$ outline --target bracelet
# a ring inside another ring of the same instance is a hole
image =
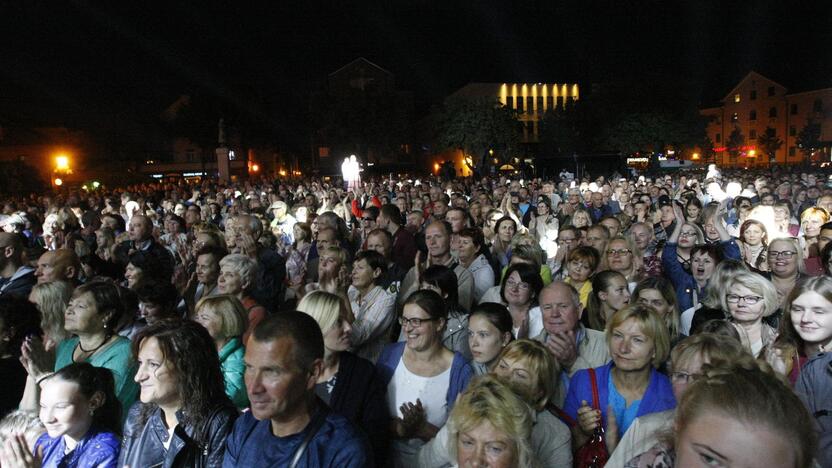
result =
[[[36,380],[36,385],[38,386],[46,379],[54,375],[54,372],[48,372],[46,373]]]

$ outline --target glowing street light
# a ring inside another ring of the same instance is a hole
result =
[[[63,185],[63,183],[62,179],[58,178],[55,178],[54,181],[54,185],[59,186]]]
[[[56,156],[55,158],[56,170],[69,170],[69,157],[62,153]]]

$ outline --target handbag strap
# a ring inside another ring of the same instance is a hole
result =
[[[593,408],[600,411],[600,402],[596,374],[595,370],[592,368],[588,369],[589,374],[592,392],[593,404]]]
[[[291,464],[288,466],[291,468],[296,468],[302,457],[307,449],[310,442],[318,432],[322,426],[326,418],[326,412],[322,409],[320,409],[315,416],[310,425],[310,429],[301,443],[297,448],[292,458]]]

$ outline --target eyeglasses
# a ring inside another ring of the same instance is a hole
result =
[[[671,380],[677,382],[681,382],[688,383],[696,380],[701,377],[701,374],[691,374],[684,372],[672,372],[670,375]]]
[[[615,256],[629,254],[633,252],[629,249],[609,249],[605,252],[609,255]]]
[[[403,327],[409,326],[415,328],[419,328],[423,322],[428,322],[436,320],[435,318],[407,318],[403,316],[398,319],[399,324]]]
[[[734,294],[729,294],[725,296],[728,303],[738,303],[742,300],[744,302],[748,305],[756,305],[759,301],[763,299],[761,296],[753,296],[755,295],[747,296],[741,296]]]
[[[696,237],[697,235],[697,233],[693,232],[681,232],[680,235],[680,237]]]
[[[798,253],[795,251],[775,251],[769,250],[767,254],[768,254],[769,257],[776,258],[783,257],[787,259],[789,259],[796,255]]]
[[[506,284],[505,282],[507,288],[517,288],[520,290],[526,291],[529,290],[530,286],[528,283],[524,282],[506,281]]]

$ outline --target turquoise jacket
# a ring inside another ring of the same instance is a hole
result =
[[[244,379],[244,374],[245,368],[244,359],[245,349],[239,338],[235,337],[228,341],[219,352],[219,358],[224,379],[225,392],[235,406],[241,409],[245,408],[249,406]]]

